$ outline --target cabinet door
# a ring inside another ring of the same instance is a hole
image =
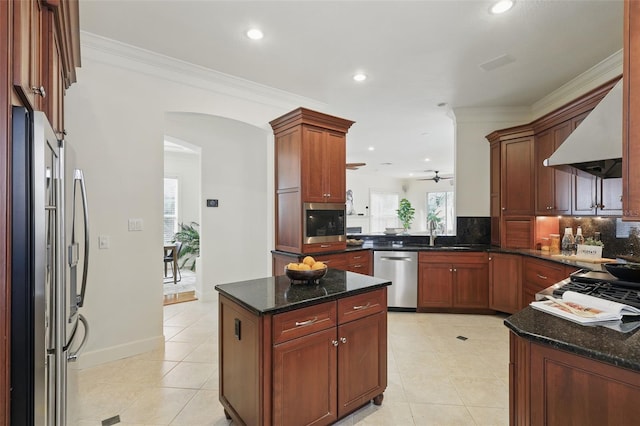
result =
[[[453,267],[449,264],[427,263],[419,263],[418,307],[451,307],[453,302],[453,296],[452,279]]]
[[[499,142],[492,142],[490,148],[490,205],[491,227],[491,244],[493,245],[500,246],[501,207],[500,188],[501,150],[501,146]]]
[[[325,180],[324,185],[326,195],[325,202],[346,203],[346,137],[342,134],[327,132],[325,141],[322,170],[317,171],[322,175]]]
[[[326,135],[325,131],[312,127],[304,126],[302,140],[302,185],[303,197],[302,202],[326,202],[326,193],[324,186],[324,154]]]
[[[520,255],[514,255],[498,253],[491,253],[489,259],[489,308],[503,312],[514,313],[520,310],[521,300],[522,278],[522,261]]]
[[[460,308],[489,308],[488,264],[484,263],[473,263],[469,264],[459,263],[453,264],[453,307]]]
[[[553,214],[558,214],[567,215],[571,213],[571,206],[572,174],[565,171],[552,168],[553,172],[553,181],[554,199],[553,208],[551,210]],[[554,152],[558,149],[563,142],[568,138],[572,131],[572,122],[567,122],[553,127]]]
[[[610,178],[608,179],[600,179],[598,188],[600,193],[599,199],[598,214],[601,215],[615,215],[617,216],[622,215],[623,206],[622,205],[622,178]]]
[[[536,136],[535,144],[536,182],[536,214],[541,215],[553,214],[550,212],[554,209],[555,204],[554,173],[554,169],[544,166],[543,161],[551,155],[554,151],[553,131],[549,130]]]
[[[46,114],[53,129],[58,135],[64,134],[64,128],[63,105],[65,89],[65,79],[58,34],[55,28],[55,14],[51,9],[44,8],[41,15],[42,19],[41,74],[41,79],[43,86],[47,88],[46,96],[42,97],[41,104],[42,110]]]
[[[387,384],[387,367],[386,312],[381,312],[338,326],[338,338],[339,342],[338,357],[338,416],[340,417],[356,409],[383,392]]]
[[[622,155],[623,203],[623,211],[625,219],[636,221],[640,221],[640,168],[636,165],[640,164],[640,19],[640,2],[628,0],[624,2],[624,22],[623,109],[623,151]]]
[[[573,182],[574,186],[573,190],[572,211],[573,215],[595,215],[596,199],[596,189],[597,177],[578,174],[573,175]]]
[[[273,422],[277,425],[289,425],[293,426],[308,425],[324,425],[329,424],[337,419],[337,366],[336,329],[332,328],[302,337],[274,346],[273,351]]]
[[[41,31],[41,8],[39,0],[22,0],[13,2],[14,27],[13,52],[13,83],[23,101],[36,110],[40,110],[40,88],[43,84],[40,80],[40,64],[41,58],[40,53]],[[49,89],[45,88],[45,94]]]
[[[532,137],[526,137],[507,141],[502,143],[501,158],[501,193],[502,205],[501,207],[503,215],[534,215],[534,146]]]

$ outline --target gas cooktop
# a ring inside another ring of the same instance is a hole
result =
[[[570,277],[554,286],[553,293],[554,296],[561,296],[566,291],[572,291],[636,307],[640,309],[640,283],[636,283],[618,280],[617,278],[607,272],[580,270],[570,275]]]

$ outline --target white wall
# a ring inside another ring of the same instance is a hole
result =
[[[190,224],[192,222],[200,223],[200,183],[201,179],[200,172],[200,153],[194,152],[180,152],[164,151],[164,178],[177,178],[179,187],[178,190],[178,223]]]
[[[66,98],[66,130],[76,149],[78,161],[84,168],[89,192],[92,243],[88,286],[83,313],[91,324],[91,336],[78,362],[81,368],[155,349],[163,342],[162,272],[163,144],[166,112],[193,112],[232,119],[226,130],[234,129],[250,139],[244,141],[211,131],[212,146],[229,143],[227,150],[203,150],[203,155],[214,156],[214,161],[203,160],[202,178],[211,184],[201,188],[205,197],[221,199],[221,208],[203,212],[202,224],[214,223],[202,238],[201,244],[211,263],[203,262],[204,281],[209,289],[216,283],[270,274],[269,260],[273,242],[273,196],[273,170],[273,141],[268,124],[270,120],[300,106],[323,111],[322,104],[259,86],[252,93],[249,83],[188,66],[179,62],[82,33],[82,67],[78,71],[78,82],[69,89]],[[142,218],[145,228],[140,232],[127,232],[127,218]],[[106,250],[97,250],[97,235],[108,235],[112,246]],[[220,183],[221,174],[228,175],[228,179]],[[256,201],[249,209],[247,199]],[[238,120],[251,125],[241,125],[232,121]]]

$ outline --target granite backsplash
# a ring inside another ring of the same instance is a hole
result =
[[[618,218],[613,218],[563,217],[559,219],[559,233],[562,237],[565,228],[571,227],[575,236],[578,225],[582,227],[582,231],[585,238],[592,237],[596,232],[600,232],[600,237],[604,244],[603,251],[603,257],[614,258],[618,256],[626,256],[640,259],[640,222],[623,222]]]

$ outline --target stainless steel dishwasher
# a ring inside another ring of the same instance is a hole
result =
[[[415,311],[417,306],[418,268],[418,253],[409,251],[374,251],[374,276],[392,281],[391,285],[387,287],[388,291],[388,307],[392,310],[400,310]]]

